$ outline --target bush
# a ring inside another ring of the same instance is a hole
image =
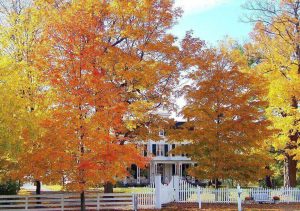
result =
[[[0,183],[0,195],[16,195],[20,189],[20,183],[16,181],[14,181],[8,180],[10,181]]]
[[[124,185],[122,181],[117,181],[115,185],[114,184],[115,189],[117,187],[126,187],[126,185]]]

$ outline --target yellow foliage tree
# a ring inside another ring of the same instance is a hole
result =
[[[47,85],[46,81],[41,81],[41,71],[35,67],[34,62],[35,54],[37,45],[40,41],[43,22],[45,17],[39,9],[41,3],[34,4],[30,1],[15,0],[10,2],[4,1],[0,1],[0,9],[2,21],[0,36],[0,41],[1,51],[4,57],[9,61],[9,65],[2,69],[1,81],[3,81],[3,92],[6,99],[15,98],[14,106],[10,106],[8,101],[3,101],[10,110],[6,115],[15,117],[9,122],[5,122],[5,125],[16,133],[16,136],[10,135],[10,139],[18,140],[19,151],[14,152],[16,164],[14,170],[10,175],[20,180],[24,180],[24,174],[19,170],[23,168],[27,152],[31,151],[37,146],[42,133],[42,129],[39,124],[40,120],[47,116],[47,108],[51,99],[45,89]],[[37,181],[40,185],[40,178],[32,175],[32,179]],[[41,189],[37,189],[38,194]]]
[[[300,32],[299,28],[300,20],[299,16],[300,12],[300,5],[298,0],[265,1],[256,0],[250,1],[246,4],[246,8],[252,11],[247,19],[257,24],[252,34],[252,43],[245,46],[249,58],[252,62],[252,66],[255,71],[260,73],[269,81],[268,92],[269,107],[267,113],[274,125],[280,131],[276,136],[274,140],[273,145],[279,155],[277,158],[284,161],[284,186],[296,187],[297,160],[299,160],[299,151],[298,146],[300,123],[299,101],[300,97],[300,46],[299,44]]]

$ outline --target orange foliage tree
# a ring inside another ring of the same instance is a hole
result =
[[[264,109],[268,104],[263,98],[265,93],[264,84],[259,78],[249,73],[241,72],[241,68],[238,63],[231,59],[233,55],[219,50],[208,50],[204,53],[207,58],[206,62],[198,63],[198,69],[189,73],[188,78],[194,82],[190,85],[185,87],[185,96],[188,104],[183,108],[182,114],[188,120],[184,127],[174,132],[181,135],[176,138],[191,142],[191,144],[181,146],[174,151],[182,153],[187,153],[198,165],[190,169],[189,173],[194,176],[201,179],[211,179],[218,188],[218,179],[231,179],[236,181],[245,183],[258,180],[265,176],[267,172],[265,168],[270,161],[267,155],[266,145],[266,141],[273,132],[267,128],[271,125],[265,117]]]
[[[169,94],[175,85],[179,74],[181,57],[180,50],[175,44],[175,38],[167,32],[173,25],[181,13],[179,9],[174,9],[172,1],[145,0],[141,1],[129,1],[115,0],[109,1],[75,0],[71,2],[46,1],[50,5],[54,3],[54,7],[40,6],[48,17],[47,24],[43,30],[39,49],[36,53],[35,66],[43,72],[44,80],[51,84],[43,88],[52,94],[51,99],[52,103],[48,110],[50,116],[41,122],[44,130],[39,143],[25,154],[27,158],[24,164],[24,171],[30,175],[36,173],[35,177],[40,177],[44,182],[57,181],[63,176],[68,180],[68,188],[81,191],[82,206],[84,210],[84,192],[87,188],[100,183],[112,182],[123,177],[127,174],[126,169],[131,163],[135,163],[141,167],[146,164],[140,153],[131,143],[141,139],[149,130],[145,129],[159,116],[153,114],[154,110],[160,106],[169,103]],[[30,170],[30,164],[35,161],[34,170]],[[24,137],[29,137],[25,130]]]

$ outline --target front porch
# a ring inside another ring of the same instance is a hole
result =
[[[163,160],[157,161],[153,160],[150,164],[150,183],[154,182],[154,179],[156,175],[161,175],[161,180],[163,184],[168,184],[171,180],[172,176],[178,176],[181,178],[186,179],[190,179],[192,183],[193,182],[195,181],[195,178],[189,176],[187,173],[188,168],[194,166],[194,162],[190,161],[161,161]]]
[[[145,169],[141,169],[135,165],[132,165],[130,170],[131,176],[128,177],[123,180],[123,184],[129,186],[141,185],[142,186],[147,185],[154,182],[154,179],[156,175],[161,175],[161,182],[164,184],[168,184],[171,180],[172,176],[176,175],[185,180],[186,180],[191,183],[195,183],[195,178],[188,175],[187,172],[188,168],[194,166],[194,162],[190,161],[173,161],[154,160],[150,161],[149,167]]]

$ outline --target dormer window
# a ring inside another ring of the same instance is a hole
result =
[[[165,131],[164,130],[160,130],[159,132],[159,136],[162,137],[166,136],[165,135]]]

